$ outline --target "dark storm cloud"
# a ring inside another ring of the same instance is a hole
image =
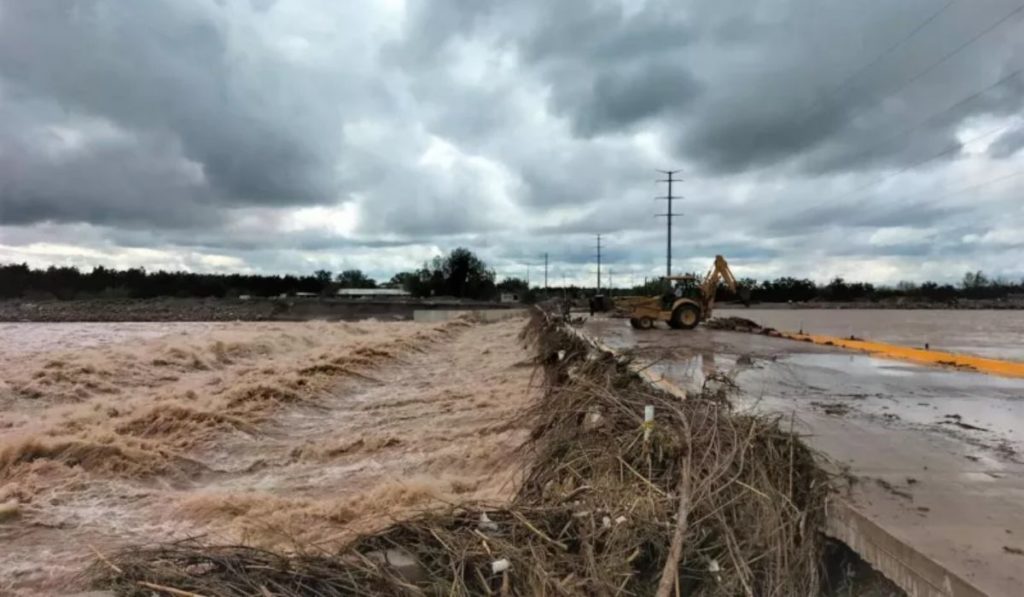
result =
[[[639,11],[629,12],[618,2],[528,2],[498,11],[486,3],[442,2],[414,10],[405,43],[418,68],[454,40],[475,35],[495,38],[516,49],[524,64],[550,87],[550,109],[568,119],[579,137],[618,133],[646,119],[658,117],[656,126],[668,134],[681,157],[701,165],[709,173],[733,173],[774,164],[791,164],[804,171],[822,173],[913,164],[954,140],[958,125],[971,116],[1012,114],[1024,105],[1020,81],[1012,78],[980,95],[976,91],[1003,78],[1024,59],[1018,49],[994,52],[992,46],[1015,25],[1012,21],[934,68],[935,76],[904,85],[1014,7],[1010,0],[988,0],[981,6],[961,2],[938,14],[930,25],[911,38],[909,34],[942,6],[930,0],[822,4],[809,1],[768,2],[739,4],[702,2],[684,8],[658,0],[641,3]],[[908,41],[876,63],[882,51],[905,37]]]
[[[591,81],[586,81],[582,86],[557,93],[554,100],[559,111],[569,114],[578,133],[588,136],[611,131],[619,131],[650,118],[683,108],[699,92],[698,85],[689,72],[674,63],[659,63],[633,64],[600,73]]]
[[[1011,157],[1024,147],[1024,127],[1019,127],[1002,135],[989,147],[988,152],[993,158],[1001,159]]]
[[[569,119],[580,136],[619,131],[646,119],[681,109],[700,92],[700,86],[679,56],[692,37],[678,10],[656,1],[637,14],[628,14],[618,1],[569,0],[562,2],[526,2],[513,5],[457,0],[442,0],[438,2],[413,4],[406,37],[388,52],[408,68],[417,69],[442,58],[454,42],[476,35],[496,39],[502,47],[515,47],[526,63],[551,83],[551,110]]]
[[[92,224],[90,236],[61,242],[220,252],[278,269],[290,258],[301,268],[324,254],[468,244],[507,264],[549,252],[565,265],[590,262],[592,233],[602,231],[622,242],[608,254],[615,261],[659,264],[663,243],[655,167],[683,167],[679,254],[721,253],[750,262],[798,263],[812,246],[820,255],[869,259],[926,254],[925,228],[943,240],[933,253],[952,260],[961,244],[965,254],[1012,260],[993,251],[1019,221],[1007,186],[951,197],[960,186],[976,185],[1015,167],[1024,134],[1008,126],[1024,107],[1024,46],[1020,19],[1008,21],[918,79],[917,75],[1015,7],[1017,0],[956,1],[898,50],[872,61],[942,7],[945,0],[674,2],[667,0],[528,0],[513,3],[473,0],[339,3],[328,0],[150,0],[0,0],[0,227],[20,230],[18,247],[29,246],[33,231]],[[986,138],[987,152],[970,140],[1001,127]]]
[[[252,47],[250,56],[228,48],[229,25],[215,6],[172,2],[132,2],[40,0],[29,2],[5,2],[0,11],[0,80],[7,95],[52,98],[67,115],[103,119],[133,135],[163,137],[179,145],[182,159],[198,164],[209,188],[203,200],[229,204],[301,204],[321,201],[337,192],[331,161],[337,154],[338,130],[327,133],[318,127],[339,123],[315,96],[315,86],[298,72],[276,69],[273,58]],[[148,167],[140,162],[174,160],[164,152],[130,158],[127,174],[121,172],[123,158],[102,144],[83,147],[71,164],[43,162],[27,166],[45,172],[54,192],[35,188],[36,180],[21,181],[33,187],[0,194],[6,218],[19,222],[33,219],[81,217],[91,211],[97,219],[117,219],[125,210],[152,211],[152,222],[162,221],[173,203],[183,213],[193,208],[178,191],[182,183],[169,179],[154,163],[152,181],[133,179]],[[136,191],[138,206],[98,204],[88,188],[119,185]],[[5,137],[0,140],[8,149],[25,139]],[[134,151],[144,153],[150,146],[142,142]],[[87,187],[79,197],[72,190],[79,186]]]
[[[936,224],[968,210],[966,206],[951,207],[936,205],[926,199],[903,204],[895,205],[879,202],[865,203],[860,201],[834,205],[818,205],[792,213],[784,213],[766,223],[765,229],[774,235],[783,236],[799,236],[821,228],[837,226],[844,228],[870,228],[904,226],[908,225],[925,226]],[[841,243],[843,239],[835,239]]]
[[[620,3],[574,0],[570,2],[542,4],[528,31],[516,31],[509,34],[519,39],[524,57],[534,65],[552,85],[552,109],[570,118],[577,133],[584,136],[620,131],[649,118],[681,110],[700,93],[700,86],[681,57],[692,37],[690,29],[679,17],[680,12],[654,1],[637,14],[627,14]]]

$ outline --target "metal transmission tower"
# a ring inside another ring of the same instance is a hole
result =
[[[601,247],[602,249],[601,240],[601,234],[597,234],[596,237],[597,263],[597,284],[596,286],[597,292],[599,295],[601,288]]]
[[[656,217],[666,217],[667,223],[666,250],[666,276],[672,276],[672,225],[673,217],[683,214],[673,214],[673,203],[675,200],[682,199],[682,197],[673,195],[673,183],[682,182],[682,179],[673,177],[680,172],[680,170],[658,170],[668,177],[662,180],[656,181],[667,183],[667,195],[655,199],[665,200],[667,204],[667,213],[663,214],[656,214]]]
[[[548,253],[544,253],[544,287],[546,291],[548,288]]]

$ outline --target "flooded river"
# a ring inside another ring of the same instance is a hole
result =
[[[860,309],[741,309],[720,309],[715,312],[721,316],[741,316],[780,330],[846,337],[853,335],[863,339],[920,347],[927,343],[933,349],[1004,359],[1024,360],[1024,311],[1004,310],[882,310]]]
[[[209,540],[287,549],[296,546],[331,548],[405,513],[464,499],[498,502],[512,493],[524,432],[515,421],[530,397],[530,355],[517,340],[521,321],[479,326],[458,320],[440,323],[318,322],[229,323],[7,324],[0,326],[0,573],[0,596],[55,595],[81,589],[77,575],[101,552],[109,553],[126,545],[201,536]]]

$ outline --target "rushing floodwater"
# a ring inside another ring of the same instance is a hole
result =
[[[866,339],[920,347],[927,343],[934,349],[1005,359],[1024,360],[1024,311],[998,310],[921,310],[815,309],[741,309],[718,309],[718,315],[742,316],[763,325],[787,331],[802,330],[807,333],[847,337],[851,335]]]
[[[0,324],[0,596],[62,595],[83,588],[77,574],[95,558],[93,548],[107,554],[127,545],[201,536],[212,542],[247,543],[263,547],[332,549],[355,534],[383,526],[394,517],[461,500],[496,502],[508,499],[521,465],[519,446],[527,435],[517,422],[532,397],[530,353],[516,340],[522,324],[518,320],[483,326],[462,322],[313,322]]]
[[[77,322],[73,323],[0,323],[0,359],[5,359],[18,355],[96,347],[116,343],[155,338],[171,334],[197,333],[227,327],[231,324],[196,322]]]

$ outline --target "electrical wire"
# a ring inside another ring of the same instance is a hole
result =
[[[854,80],[880,63],[885,58],[896,52],[930,25],[940,16],[955,3],[955,0],[948,0],[945,4],[919,24],[905,36],[892,44],[870,61],[863,65],[824,95],[830,100]],[[812,110],[805,114],[804,121],[820,107],[825,101],[820,96],[818,102],[812,105]]]
[[[965,105],[981,97],[991,90],[1003,85],[1024,73],[1024,66],[1015,70],[993,83],[971,94],[949,106],[930,115],[916,124],[905,128],[887,137],[880,143],[865,151],[855,155],[852,159],[858,159],[887,144],[910,133],[935,120],[941,116]]]
[[[990,33],[1010,19],[1024,11],[1024,3],[998,19],[986,28],[956,48],[928,66],[906,81],[900,86],[879,100],[880,103],[898,94],[914,83],[930,73],[936,68],[941,65]]]
[[[895,172],[886,174],[879,178],[857,188],[839,197],[836,201],[840,201],[857,194],[866,189],[928,163],[962,148],[962,147],[1019,126],[1016,122],[1002,126],[962,142],[956,141],[939,152],[932,155],[916,163],[906,166]]]

